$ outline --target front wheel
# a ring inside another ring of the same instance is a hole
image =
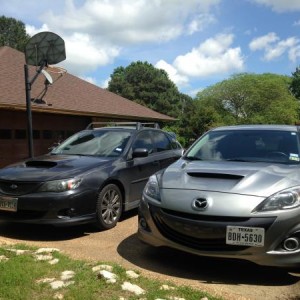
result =
[[[122,195],[117,185],[113,184],[108,184],[99,192],[97,200],[96,215],[96,222],[97,226],[101,229],[110,229],[115,227],[120,218],[122,211]]]

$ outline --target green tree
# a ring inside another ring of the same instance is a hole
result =
[[[202,91],[197,94],[196,101],[201,103],[199,107],[212,107],[218,115],[216,124],[220,124],[220,120],[224,125],[237,124],[253,124],[262,123],[269,124],[273,123],[282,124],[292,124],[298,119],[298,111],[299,105],[294,96],[289,91],[291,77],[273,74],[252,74],[244,73],[233,76]]]
[[[13,18],[9,18],[1,15],[0,20],[0,46],[8,46],[23,52],[25,51],[25,46],[28,41],[30,37],[26,32],[24,23]]]
[[[168,77],[168,75],[164,70],[155,68],[151,63],[138,61],[138,62],[134,62],[125,68],[121,67],[116,68],[111,76],[108,86],[108,90],[145,106],[156,111],[176,118],[180,117],[181,111],[184,104],[181,100],[187,97],[179,92],[176,86]]]
[[[290,86],[290,90],[295,97],[299,100],[300,100],[300,68],[298,67],[297,67],[295,72],[292,73],[292,78]]]

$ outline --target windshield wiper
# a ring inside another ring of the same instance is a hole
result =
[[[200,160],[201,162],[202,159],[198,157],[192,156],[185,156],[187,157],[183,157],[189,160]]]
[[[225,161],[242,162],[255,162],[252,160],[248,160],[240,158],[232,158],[230,159],[225,159]]]

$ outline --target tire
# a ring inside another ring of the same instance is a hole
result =
[[[121,216],[122,212],[122,207],[123,201],[121,192],[117,185],[113,184],[108,184],[99,192],[97,200],[96,213],[96,224],[98,228],[106,230],[115,227]]]

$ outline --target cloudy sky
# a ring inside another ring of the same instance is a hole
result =
[[[229,77],[231,75],[242,72],[262,73],[269,72],[278,74],[289,75],[300,65],[300,0],[101,0],[0,0],[0,15],[17,19],[25,23],[27,31],[31,36],[42,31],[52,31],[64,39],[66,47],[66,60],[58,64],[66,68],[68,72],[102,87],[106,87],[109,79],[115,68],[139,61],[146,61],[158,68],[166,70],[170,78],[177,86],[181,92],[194,96],[197,91]]]

